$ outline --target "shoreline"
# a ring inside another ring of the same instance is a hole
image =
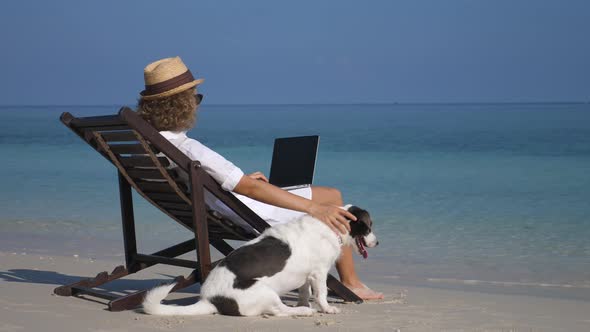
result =
[[[386,284],[393,283],[402,287],[414,287],[456,291],[476,292],[488,294],[520,295],[556,299],[584,301],[590,303],[590,284],[565,282],[558,283],[549,281],[520,280],[508,277],[500,278],[483,273],[476,276],[470,275],[452,274],[447,271],[441,271],[430,273],[412,270],[412,265],[403,270],[404,263],[396,262],[394,267],[388,258],[370,253],[367,261],[355,256],[357,271],[362,279],[368,283]],[[77,236],[73,234],[60,234],[17,232],[3,232],[0,236],[0,256],[5,257],[10,256],[26,258],[31,257],[40,257],[40,260],[50,257],[56,257],[60,259],[66,259],[74,258],[78,260],[111,262],[124,261],[123,240],[110,238],[91,236]],[[140,245],[147,242],[151,248],[140,247],[140,252],[150,252],[159,250],[166,246],[166,242],[175,242],[181,238],[163,242],[139,241]],[[212,248],[212,258],[219,259],[222,255]],[[195,259],[194,253],[187,253],[182,257],[188,259]],[[432,270],[436,270],[436,266],[432,265]],[[239,246],[239,241],[233,244]],[[88,276],[92,276],[92,270]]]
[[[512,295],[475,291],[406,286],[394,278],[384,281],[370,280],[372,287],[384,292],[386,296],[384,300],[364,303],[360,305],[335,303],[344,312],[335,316],[317,313],[312,317],[287,318],[269,317],[231,317],[215,315],[208,316],[168,317],[148,316],[136,311],[116,313],[108,312],[102,300],[90,300],[52,295],[53,288],[59,285],[76,281],[80,277],[92,277],[105,270],[110,272],[115,266],[121,264],[122,260],[95,260],[85,257],[42,256],[37,254],[24,255],[0,252],[0,289],[2,293],[0,300],[3,309],[0,313],[0,331],[76,330],[105,331],[158,331],[174,329],[192,329],[197,327],[201,330],[220,331],[239,329],[249,331],[283,330],[294,331],[323,329],[328,330],[353,330],[362,328],[380,331],[426,331],[449,330],[508,331],[587,331],[590,326],[590,301],[583,301],[524,295]],[[108,288],[123,292],[133,289],[151,287],[170,280],[175,276],[190,273],[188,269],[163,266],[156,266],[111,284]],[[168,299],[173,303],[184,305],[194,302],[198,287],[194,286],[173,294]],[[286,303],[293,304],[292,296],[286,295]]]

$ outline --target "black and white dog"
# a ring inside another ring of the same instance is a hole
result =
[[[157,315],[198,315],[218,313],[225,315],[240,316],[254,316],[264,314],[280,316],[309,316],[315,312],[309,305],[310,287],[321,310],[326,313],[338,313],[339,309],[328,304],[326,280],[328,272],[339,256],[343,245],[353,245],[363,257],[367,257],[366,247],[373,247],[379,244],[371,229],[372,221],[368,212],[355,206],[348,205],[344,207],[356,217],[357,221],[350,221],[351,231],[346,235],[337,235],[326,225],[308,214],[293,222],[279,225],[267,229],[257,238],[246,243],[222,260],[210,273],[201,288],[201,300],[192,305],[184,306],[165,305],[161,303],[174,286],[174,284],[162,286],[149,291],[143,303],[145,313]],[[281,301],[280,296],[298,287],[299,301],[296,307],[287,306]]]

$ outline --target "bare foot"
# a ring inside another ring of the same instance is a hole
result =
[[[372,290],[365,285],[361,283],[359,284],[361,285],[351,285],[345,284],[347,287],[363,300],[374,300],[383,299],[384,297],[383,293],[377,292]]]

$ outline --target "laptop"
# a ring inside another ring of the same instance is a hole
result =
[[[286,190],[291,190],[311,186],[313,180],[319,143],[319,136],[316,135],[312,136],[307,136],[283,138],[279,138],[275,139],[270,173],[269,178],[270,183]]]

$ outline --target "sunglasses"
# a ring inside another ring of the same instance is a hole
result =
[[[200,104],[202,101],[204,96],[201,94],[196,94],[194,95],[197,105],[201,105]]]

